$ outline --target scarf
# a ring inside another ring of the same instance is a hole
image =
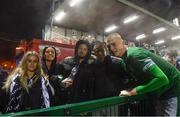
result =
[[[10,85],[9,98],[9,100],[6,108],[6,112],[15,112],[22,111],[24,109],[23,104],[25,92],[21,85],[20,84],[19,80],[19,76],[18,74],[14,76]],[[41,84],[39,89],[41,90],[42,94],[41,103],[40,108],[45,108],[50,107],[50,99],[48,89],[49,87],[51,91],[54,96],[54,90],[52,86],[50,85],[48,81],[46,81],[42,76],[41,80]],[[33,81],[33,78],[31,78],[28,82],[28,88],[30,88],[33,84],[32,85]]]

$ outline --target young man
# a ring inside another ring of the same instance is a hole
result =
[[[97,85],[95,89],[95,94],[100,95],[98,96],[103,96],[102,92],[106,93],[110,94],[106,96],[116,96],[120,94],[118,93],[122,90],[126,89],[128,81],[129,81],[128,77],[126,73],[123,68],[125,65],[121,58],[114,57],[109,55],[108,53],[109,53],[108,49],[105,43],[101,42],[97,42],[94,46],[93,48],[94,52],[94,54],[97,58],[97,60],[95,66],[96,66],[94,72],[95,70],[96,77],[97,77],[95,81],[97,81]],[[104,85],[107,87],[102,87]]]
[[[108,49],[105,43],[97,41],[94,45],[93,47],[94,55],[95,55],[97,59],[94,69],[96,78],[95,79],[95,93],[94,93],[96,98],[110,97],[119,95],[119,93],[120,91],[125,89],[130,86],[129,79],[126,73],[122,67],[125,65],[121,58],[110,56],[109,53]],[[109,116],[127,116],[128,112],[128,105],[120,105],[109,108],[99,111],[94,115],[96,116],[100,116],[104,115]],[[114,112],[116,113],[111,113]]]
[[[148,93],[154,97],[157,97],[156,113],[157,115],[176,116],[177,112],[178,97],[180,94],[180,74],[178,70],[172,65],[160,57],[144,49],[136,47],[131,47],[127,48],[127,47],[123,42],[122,38],[121,37],[118,33],[112,33],[114,34],[110,34],[107,38],[107,44],[110,50],[114,55],[123,59],[126,65],[126,69],[129,74],[136,79],[139,85],[131,90],[125,90],[121,91],[120,95],[127,96],[131,96],[139,94]]]
[[[71,58],[68,58],[68,60],[65,59],[61,64],[63,66],[62,75],[67,79],[65,79],[61,82],[64,83],[66,85],[68,93],[67,96],[67,103],[71,103],[85,101],[90,100],[94,98],[94,80],[93,65],[95,60],[91,57],[91,47],[88,41],[84,40],[80,40],[76,43],[75,50],[75,56]]]

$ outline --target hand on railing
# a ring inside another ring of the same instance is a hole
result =
[[[130,90],[124,90],[120,91],[119,97],[120,96],[133,96],[137,94],[136,89],[131,89],[133,90],[128,91]]]
[[[69,78],[65,78],[67,79],[62,80],[62,82],[61,82],[64,88],[65,87],[66,88],[72,85],[73,84],[73,80]]]

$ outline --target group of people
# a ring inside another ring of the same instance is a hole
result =
[[[147,50],[136,47],[127,47],[121,37],[117,32],[112,34],[108,35],[105,42],[98,42],[91,46],[89,42],[85,40],[79,40],[76,44],[74,57],[68,57],[59,63],[56,60],[56,49],[53,47],[45,47],[42,54],[42,59],[37,52],[31,51],[25,53],[18,66],[10,73],[6,79],[4,78],[1,82],[0,105],[1,111],[5,113],[10,112],[16,112],[30,109],[41,108],[46,108],[51,106],[62,105],[62,104],[78,102],[107,97],[120,95],[121,96],[132,96],[145,93],[149,96],[154,97],[156,104],[156,115],[176,115],[178,106],[178,100],[180,93],[180,72],[172,65],[159,56],[154,54]]]
[[[56,58],[57,55],[55,47],[45,47],[42,52],[42,57],[38,53],[34,51],[30,51],[26,52],[16,68],[8,75],[1,77],[0,108],[3,113],[23,111],[26,110],[40,108],[45,108],[64,104],[85,101],[105,97],[118,95],[119,91],[118,88],[122,88],[120,79],[118,82],[118,77],[121,77],[123,72],[118,74],[122,70],[117,70],[121,67],[117,67],[114,76],[117,74],[116,78],[114,82],[117,85],[113,85],[112,83],[104,73],[108,71],[109,75],[111,75],[109,71],[112,68],[106,68],[102,65],[96,67],[96,57],[92,56],[92,52],[90,43],[85,40],[79,40],[76,45],[74,57],[68,57],[59,63],[57,63]],[[111,64],[111,60],[106,59],[107,63],[103,64],[107,66]],[[102,70],[97,67],[101,67],[101,66],[104,67]],[[118,60],[115,64],[119,65]],[[102,85],[106,85],[106,87],[102,87]]]

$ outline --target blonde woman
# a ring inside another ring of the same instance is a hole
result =
[[[45,108],[49,107],[54,104],[53,103],[54,88],[51,86],[47,78],[44,74],[41,65],[40,59],[38,53],[34,51],[28,51],[24,56],[17,68],[10,74],[5,83],[3,87],[3,89],[6,93],[6,97],[2,97],[5,101],[3,102],[7,102],[4,107],[3,112],[15,112],[30,109],[41,108]]]

